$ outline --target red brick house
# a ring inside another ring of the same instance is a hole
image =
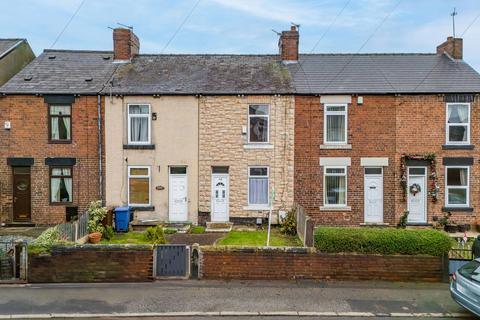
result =
[[[101,198],[101,178],[100,164],[102,151],[101,118],[105,98],[98,95],[114,71],[113,52],[87,51],[46,50],[42,54],[0,88],[0,141],[0,221],[2,225],[41,225],[61,223],[85,209],[89,202]]]
[[[396,225],[405,211],[409,212],[408,223],[412,225],[430,225],[449,211],[452,215],[451,219],[457,223],[480,224],[476,217],[480,214],[480,150],[480,115],[480,75],[462,60],[462,40],[449,37],[446,42],[438,46],[436,54],[300,54],[297,62],[289,64],[296,91],[295,110],[295,199],[319,225],[348,225],[381,224]]]

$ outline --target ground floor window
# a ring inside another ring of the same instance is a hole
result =
[[[128,166],[128,204],[134,206],[150,206],[150,184],[151,182],[150,167],[146,166]]]
[[[324,206],[346,206],[347,190],[347,175],[346,177],[347,167],[337,167],[326,166],[324,169]]]
[[[268,187],[269,188],[269,167],[249,167],[248,184],[248,205],[269,205]]]
[[[469,167],[451,166],[446,167],[446,206],[469,206]]]
[[[72,185],[73,183],[72,171],[72,167],[50,167],[50,189],[51,203],[71,203],[73,199]]]

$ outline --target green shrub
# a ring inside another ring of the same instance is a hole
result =
[[[28,249],[30,253],[46,253],[50,252],[50,250],[53,244],[58,243],[61,239],[61,235],[59,231],[57,226],[51,227],[42,232],[37,238],[30,243]]]
[[[87,210],[89,214],[88,228],[88,232],[90,233],[99,232],[103,234],[105,229],[102,223],[103,219],[105,218],[107,214],[107,210],[106,208],[101,206],[101,201],[99,200],[97,201],[92,201],[89,205],[88,209]]]
[[[445,254],[450,250],[452,242],[448,235],[441,231],[427,229],[411,230],[387,228],[352,228],[320,227],[315,232],[315,246],[319,251],[331,253],[351,252],[369,254],[378,254],[391,255],[395,254],[412,255],[422,255],[441,256]]]
[[[281,221],[280,230],[283,234],[295,236],[297,233],[296,211],[295,209],[294,209],[293,209],[288,212],[287,213],[285,218]]]
[[[177,233],[177,229],[172,227],[165,227],[164,229],[163,227],[164,234],[173,234]]]
[[[145,232],[145,236],[147,240],[154,244],[165,244],[166,242],[164,235],[163,228],[160,224],[159,226],[151,227],[147,228]]]
[[[205,233],[205,229],[207,229],[203,226],[192,226],[189,232],[192,234],[201,234]]]
[[[114,230],[112,226],[106,226],[102,235],[105,240],[109,240],[113,239],[114,235],[115,235]]]
[[[404,211],[403,215],[401,216],[398,224],[397,225],[398,228],[402,228],[405,229],[407,225],[408,221],[408,219],[409,211]]]

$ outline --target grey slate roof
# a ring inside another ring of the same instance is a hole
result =
[[[446,55],[426,54],[300,54],[299,63],[288,65],[293,77],[296,92],[302,94],[333,94],[370,93],[374,94],[389,93],[473,93],[480,92],[480,75],[464,61],[454,61]]]
[[[0,37],[0,57],[8,50],[18,43],[25,40],[26,39],[1,39]]]
[[[277,55],[139,55],[133,59],[131,64],[120,64],[113,77],[112,94],[247,94],[251,93],[256,94],[290,93],[294,91],[288,69],[279,62]],[[110,88],[105,88],[104,93],[109,92]]]
[[[0,88],[0,93],[21,94],[96,94],[102,90],[104,83],[106,83],[115,69],[116,65],[112,63],[113,53],[108,51],[85,51],[63,50],[46,50],[21,71]]]

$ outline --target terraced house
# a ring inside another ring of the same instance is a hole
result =
[[[450,38],[438,46],[436,53],[420,54],[324,54],[300,55],[297,63],[289,65],[296,90],[295,105],[295,199],[320,225],[350,225],[381,224],[396,225],[404,214],[408,211],[408,225],[430,225],[447,213],[452,213],[451,220],[460,223],[475,224],[480,210],[479,123],[479,112],[480,75],[462,60],[463,40]]]
[[[129,29],[115,29],[115,50],[130,53],[120,63],[109,84],[103,92],[108,95],[105,108],[106,148],[106,204],[112,206],[129,205],[135,209],[135,225],[156,224],[162,222],[206,222],[253,221],[257,218],[266,218],[271,204],[275,212],[288,210],[293,205],[293,132],[294,100],[288,71],[281,62],[281,55],[176,55],[138,54],[139,39]],[[274,189],[276,198],[271,197]]]

